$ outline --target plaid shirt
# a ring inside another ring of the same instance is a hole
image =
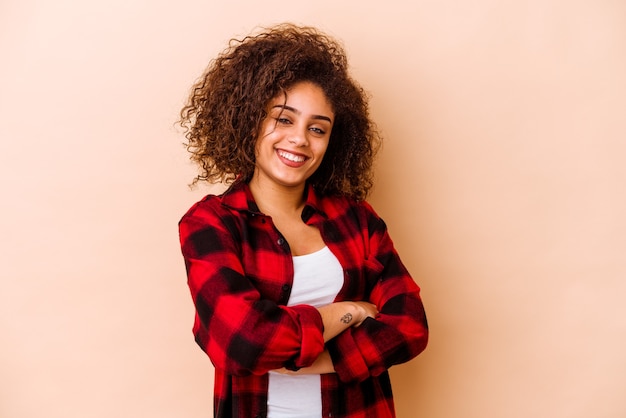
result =
[[[398,257],[384,223],[367,202],[357,202],[341,197],[319,197],[309,186],[302,221],[318,228],[324,241],[343,267],[344,284],[335,301],[369,300],[378,307],[380,314],[376,319],[368,318],[358,327],[351,327],[325,344],[322,336],[323,326],[318,310],[309,305],[286,306],[293,281],[293,262],[289,246],[270,218],[260,212],[247,185],[239,182],[220,196],[209,195],[194,205],[182,218],[179,224],[180,239],[188,277],[188,283],[196,310],[193,332],[197,343],[207,353],[215,368],[214,417],[265,417],[267,413],[268,370],[309,366],[326,347],[329,351],[337,373],[321,375],[323,417],[395,417],[388,367],[411,360],[426,347],[428,336],[427,322],[417,286]]]

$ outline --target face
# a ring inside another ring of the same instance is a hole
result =
[[[321,163],[328,145],[334,118],[333,108],[321,88],[310,82],[300,82],[288,90],[285,95],[279,94],[268,103],[267,116],[262,123],[256,146],[256,165],[252,180],[256,185],[285,188],[304,187],[305,181],[314,173]]]

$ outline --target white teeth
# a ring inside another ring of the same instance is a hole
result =
[[[293,155],[293,154],[282,151],[279,151],[279,155],[284,158],[290,161],[295,162],[302,162],[306,159],[304,157],[300,156]]]

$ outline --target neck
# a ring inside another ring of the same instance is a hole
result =
[[[304,185],[296,187],[278,187],[274,185],[270,186],[265,186],[261,184],[253,178],[249,184],[250,189],[257,205],[262,212],[268,215],[288,214],[301,213],[304,203]]]

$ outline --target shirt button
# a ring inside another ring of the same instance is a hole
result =
[[[279,238],[277,241],[277,244],[280,246],[282,246],[284,243],[285,242],[283,238]]]
[[[285,283],[282,287],[282,289],[285,293],[286,292],[290,289],[290,285],[286,284]]]

